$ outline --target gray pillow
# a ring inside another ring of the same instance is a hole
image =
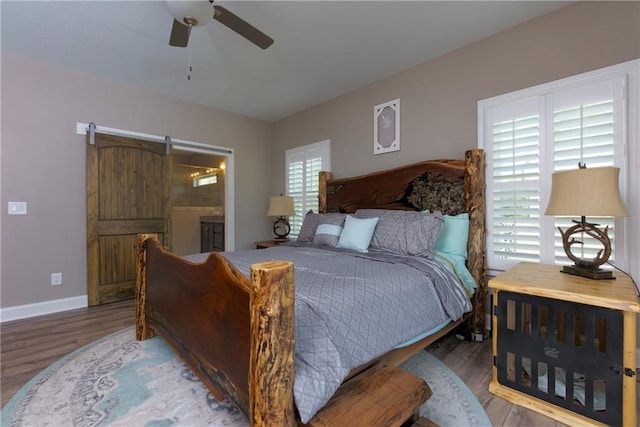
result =
[[[356,212],[356,218],[369,218],[378,217],[379,219],[369,247],[387,250],[392,252],[414,256],[433,258],[433,249],[444,224],[444,220],[440,212],[430,213],[414,211],[374,209],[361,209]]]
[[[326,213],[320,214],[309,211],[305,216],[304,220],[297,238],[297,241],[303,243],[313,243],[318,225],[323,224],[328,224],[342,226],[344,225],[344,220],[347,214],[339,213]]]

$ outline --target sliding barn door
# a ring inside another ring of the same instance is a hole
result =
[[[170,180],[171,158],[166,152],[166,144],[95,133],[95,144],[90,144],[87,134],[87,234],[88,300],[90,306],[135,298],[137,233],[157,233],[161,242],[166,246],[170,246],[169,217],[171,202]]]

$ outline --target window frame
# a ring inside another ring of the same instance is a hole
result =
[[[630,265],[629,259],[637,258],[640,251],[637,243],[640,232],[637,219],[633,221],[628,220],[640,214],[640,207],[637,200],[637,195],[630,191],[631,183],[640,181],[640,151],[638,147],[638,133],[640,125],[632,119],[638,115],[638,101],[640,97],[640,90],[638,83],[640,60],[635,60],[616,65],[478,101],[478,147],[484,149],[487,154],[487,255],[489,274],[495,274],[508,268],[517,262],[497,262],[493,255],[489,250],[493,233],[491,228],[493,183],[491,171],[493,166],[492,150],[489,146],[492,140],[490,116],[490,110],[528,99],[538,99],[542,106],[540,120],[540,168],[539,172],[540,206],[541,212],[539,226],[545,229],[547,234],[540,239],[541,263],[555,263],[553,253],[548,253],[553,244],[554,217],[542,215],[549,199],[553,163],[553,147],[545,141],[553,141],[553,104],[549,105],[552,95],[606,81],[619,81],[622,99],[620,117],[614,118],[615,134],[620,137],[620,147],[616,148],[614,165],[620,168],[620,192],[630,214],[629,218],[615,218],[616,236],[616,265],[622,269],[635,268],[636,275],[640,268]]]

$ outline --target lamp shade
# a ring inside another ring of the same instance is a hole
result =
[[[618,182],[619,174],[619,168],[613,167],[599,167],[597,168],[583,168],[553,173],[552,178],[552,187],[550,199],[545,214],[557,216],[629,216],[620,194]]]
[[[288,216],[295,215],[295,211],[294,206],[293,197],[287,196],[271,196],[270,201],[268,213],[267,215],[272,217],[283,216]]]

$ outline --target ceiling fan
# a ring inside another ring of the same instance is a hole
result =
[[[272,45],[274,40],[236,15],[221,6],[213,5],[213,0],[166,0],[166,4],[174,18],[169,44],[178,47],[187,47],[192,27],[204,26],[214,19],[221,23],[261,48],[265,49]]]

